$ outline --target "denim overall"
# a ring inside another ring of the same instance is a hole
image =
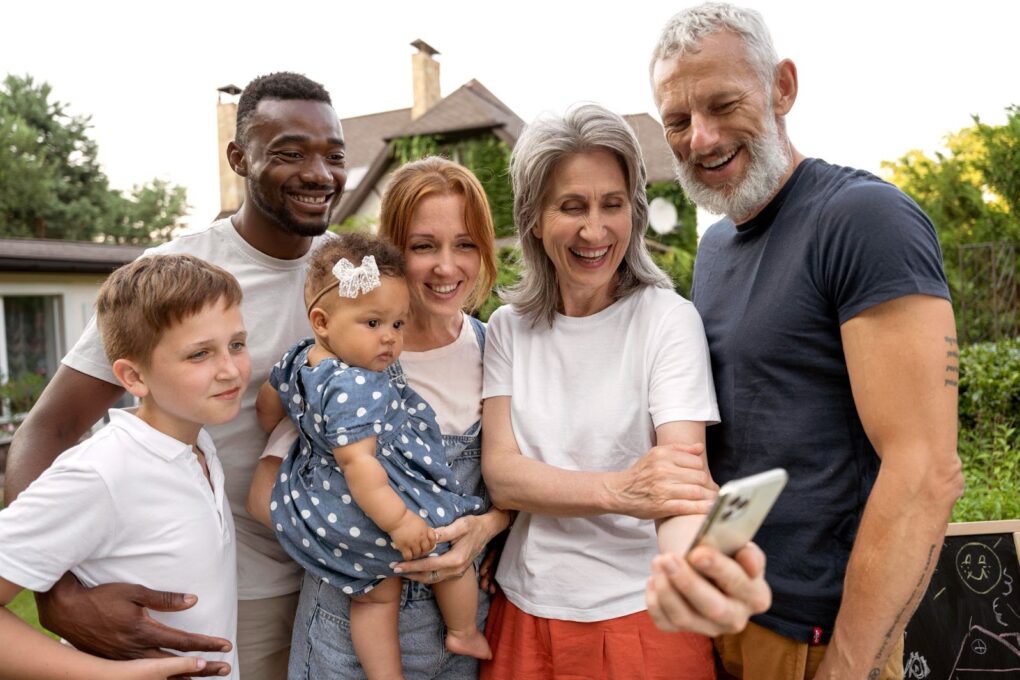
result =
[[[352,680],[365,678],[351,640],[349,617],[350,597],[306,572],[295,619],[288,673],[289,680]],[[402,593],[399,623],[400,646],[405,677],[409,680],[474,680],[478,675],[478,659],[450,654],[445,648],[445,626],[429,586],[405,579]],[[480,496],[490,505],[482,482],[480,462],[481,423],[477,422],[461,435],[443,435],[447,461],[459,481],[463,492]],[[489,606],[489,595],[479,589],[478,624],[483,629]],[[485,326],[480,320],[465,315],[475,332],[479,347],[484,352]],[[398,360],[387,369],[391,378],[406,381],[402,368]],[[475,562],[476,570],[481,560],[480,556]]]

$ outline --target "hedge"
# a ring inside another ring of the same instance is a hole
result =
[[[959,389],[959,450],[966,482],[966,490],[954,508],[953,521],[976,521],[1020,518],[1020,337],[992,343],[981,343],[962,347],[960,353],[961,375]]]

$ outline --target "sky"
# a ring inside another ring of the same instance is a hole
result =
[[[688,2],[521,0],[514,2],[376,0],[290,3],[261,1],[87,2],[51,1],[9,3],[3,10],[0,70],[50,82],[54,98],[66,103],[71,113],[90,116],[102,163],[113,187],[125,190],[156,177],[187,187],[191,212],[188,221],[200,226],[219,212],[215,105],[220,85],[242,86],[257,75],[284,69],[303,73],[328,87],[340,118],[411,106],[411,41],[421,38],[439,51],[443,96],[476,78],[527,122],[544,111],[561,112],[577,101],[596,101],[621,114],[656,112],[647,77],[648,58],[662,24]],[[883,160],[895,160],[911,149],[937,150],[946,134],[971,124],[974,113],[988,123],[1003,123],[1007,106],[1020,103],[1020,57],[1016,51],[1020,4],[1014,1],[860,0],[853,2],[744,0],[764,15],[780,57],[792,59],[798,67],[800,90],[786,127],[795,146],[804,154],[877,172]]]

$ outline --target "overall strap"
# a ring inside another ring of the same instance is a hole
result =
[[[486,331],[486,324],[474,316],[466,315],[466,317],[470,322],[475,332],[481,356],[484,358],[485,341]]]

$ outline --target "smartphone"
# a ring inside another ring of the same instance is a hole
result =
[[[699,545],[708,545],[716,548],[726,555],[733,555],[752,539],[787,482],[788,476],[784,469],[776,468],[765,472],[728,482],[722,486],[716,500],[702,524],[692,543],[692,548]]]

